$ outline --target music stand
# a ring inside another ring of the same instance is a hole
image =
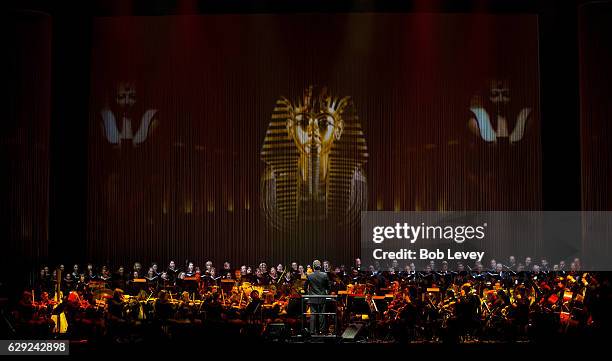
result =
[[[301,295],[301,299],[302,315],[301,314],[302,322],[302,330],[306,329],[305,325],[305,321],[308,314],[306,311],[305,304],[307,304],[309,300],[314,299],[322,300],[323,304],[327,304],[329,302],[336,302],[337,295]],[[333,316],[334,320],[334,332],[336,335],[330,335],[329,333],[325,335],[311,335],[311,337],[334,337],[338,334],[338,321],[336,312],[312,312],[312,307],[311,309],[310,316],[321,316],[325,317],[329,316]]]

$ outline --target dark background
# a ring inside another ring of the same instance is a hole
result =
[[[540,121],[541,129],[541,208],[545,210],[609,209],[612,203],[607,182],[610,167],[609,126],[605,121],[610,108],[609,90],[610,52],[604,45],[610,34],[609,6],[605,4],[583,5],[570,1],[408,1],[401,4],[391,1],[338,1],[331,3],[320,1],[269,2],[253,1],[217,2],[201,1],[97,1],[26,2],[6,2],[1,6],[9,8],[4,23],[10,62],[4,69],[8,80],[6,88],[13,94],[5,99],[10,121],[41,137],[27,137],[22,141],[11,141],[16,133],[2,132],[2,239],[5,245],[2,255],[2,276],[18,284],[38,263],[84,262],[88,260],[88,231],[89,137],[83,135],[91,134],[91,63],[94,16],[229,13],[296,13],[377,12],[526,13],[537,14],[539,26]],[[27,233],[15,217],[26,220],[38,231]],[[392,208],[392,197],[383,201],[385,209]],[[34,73],[42,82],[33,83],[29,77]],[[591,136],[596,136],[603,141],[589,142]],[[587,105],[594,99],[602,99],[593,106]],[[41,43],[35,47],[29,36]],[[41,54],[30,54],[35,48]],[[592,15],[600,21],[592,21]]]

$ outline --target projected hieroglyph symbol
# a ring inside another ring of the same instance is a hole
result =
[[[366,142],[350,96],[339,97],[328,94],[327,89],[310,86],[305,91],[303,97],[295,101],[291,101],[284,97],[277,100],[261,151],[261,158],[266,164],[261,183],[261,205],[268,222],[275,228],[285,230],[294,230],[301,225],[322,222],[332,222],[337,225],[351,225],[358,221],[361,211],[367,208],[367,182],[363,167],[368,157]]]

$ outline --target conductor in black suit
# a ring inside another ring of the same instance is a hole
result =
[[[326,295],[329,293],[330,283],[327,273],[321,271],[321,262],[318,260],[314,260],[312,265],[314,271],[308,275],[305,283],[305,287],[308,295]],[[325,309],[325,298],[309,298],[308,301],[311,309],[310,330],[311,334],[322,333],[326,328],[325,315],[316,315],[312,313],[323,313]]]

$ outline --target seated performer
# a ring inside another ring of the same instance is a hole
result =
[[[170,319],[174,316],[174,311],[173,306],[169,299],[169,293],[165,290],[161,290],[158,295],[158,298],[155,303],[155,314],[157,319],[161,321],[166,321]]]
[[[257,315],[257,312],[260,311],[260,307],[263,302],[258,291],[257,290],[253,290],[250,294],[250,301],[244,310],[241,315],[241,318],[244,320],[250,317]]]
[[[107,301],[108,316],[110,321],[123,321],[124,299],[124,295],[122,289],[115,289],[113,293],[113,297]]]
[[[44,335],[48,333],[52,326],[52,321],[51,321],[44,317],[44,313],[38,313],[38,305],[34,302],[33,297],[31,292],[25,291],[17,305],[15,313],[16,324],[18,331],[24,334]]]
[[[321,263],[318,259],[312,262],[313,272],[308,275],[304,287],[307,291],[307,295],[326,295],[329,293],[330,285],[329,279],[327,274],[321,270]],[[324,315],[316,315],[316,313],[323,313],[325,309],[325,300],[322,298],[310,298],[308,302],[312,313],[310,321],[310,330],[311,334],[323,333],[326,328]]]

